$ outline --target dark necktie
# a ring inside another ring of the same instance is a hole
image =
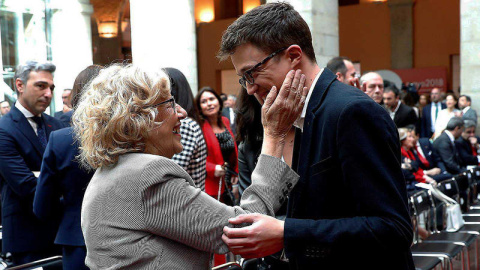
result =
[[[46,134],[42,118],[37,116],[35,116],[31,118],[37,125],[37,136],[43,148],[46,148],[47,142]]]
[[[438,105],[438,103],[434,103],[435,105],[435,122],[437,119],[439,110]]]

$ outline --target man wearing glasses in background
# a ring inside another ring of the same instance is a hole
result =
[[[307,24],[289,3],[268,3],[254,9],[237,19],[224,33],[219,54],[220,59],[231,58],[243,87],[262,104],[272,88],[285,88],[292,91],[287,83],[286,76],[295,80],[306,80],[305,85],[309,90],[303,113],[296,123],[295,145],[293,150],[292,167],[300,174],[300,179],[290,195],[288,202],[287,219],[283,221],[258,214],[243,215],[230,220],[231,224],[254,223],[246,228],[225,228],[223,238],[233,252],[248,258],[263,257],[284,250],[290,269],[354,269],[358,268],[379,269],[415,269],[409,248],[412,240],[412,228],[408,211],[406,189],[400,166],[400,147],[397,129],[386,111],[358,89],[341,83],[332,72],[317,65],[313,48],[311,34]]]

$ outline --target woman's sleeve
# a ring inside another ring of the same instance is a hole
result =
[[[189,184],[186,179],[174,178],[158,181],[153,185],[147,187],[141,191],[142,197],[142,212],[145,222],[146,230],[153,234],[174,240],[203,251],[213,251],[217,253],[226,253],[228,249],[221,239],[224,226],[231,226],[228,222],[229,218],[246,213],[260,213],[273,216],[298,180],[298,175],[279,159],[269,156],[261,156],[252,177],[253,183],[244,193],[240,206],[230,207],[218,202],[207,194]],[[166,163],[154,162],[144,170],[142,178],[158,177],[158,171],[163,171]],[[160,176],[164,178],[172,177],[167,173]]]

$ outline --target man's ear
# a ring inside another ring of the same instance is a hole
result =
[[[367,84],[366,82],[363,82],[361,86],[361,90],[364,92],[366,92],[366,88]]]
[[[289,59],[291,62],[292,68],[293,68],[299,65],[303,56],[303,52],[299,45],[293,44],[295,45],[291,45],[286,51],[286,55]]]
[[[341,82],[343,82],[343,75],[339,72],[338,72],[334,75],[336,75],[338,80]]]
[[[19,94],[23,94],[24,86],[24,85],[23,81],[19,78],[18,77],[15,81],[15,85]]]

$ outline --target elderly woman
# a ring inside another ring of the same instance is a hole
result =
[[[243,213],[255,212],[274,215],[299,177],[280,158],[284,142],[284,136],[300,113],[303,103],[298,106],[299,94],[304,101],[306,92],[299,76],[288,76],[284,84],[292,87],[278,91],[273,87],[262,110],[265,138],[261,156],[252,177],[253,184],[244,192],[240,207],[226,206],[195,187],[191,177],[178,165],[169,158],[182,151],[179,132],[180,120],[185,117],[185,112],[171,96],[169,79],[162,71],[148,72],[131,65],[125,66],[115,65],[101,71],[98,77],[90,84],[73,116],[74,127],[81,145],[80,159],[97,169],[87,188],[82,207],[82,228],[87,249],[86,265],[91,269],[208,269],[211,253],[226,253],[228,249],[221,239],[223,226],[229,226],[228,219]]]
[[[401,144],[402,169],[406,169],[409,173],[413,174],[415,181],[423,183],[429,183],[435,185],[436,181],[431,177],[440,173],[440,169],[434,168],[427,170],[422,169],[421,162],[420,158],[413,152],[416,142],[416,138],[412,131],[405,128],[398,128]]]

